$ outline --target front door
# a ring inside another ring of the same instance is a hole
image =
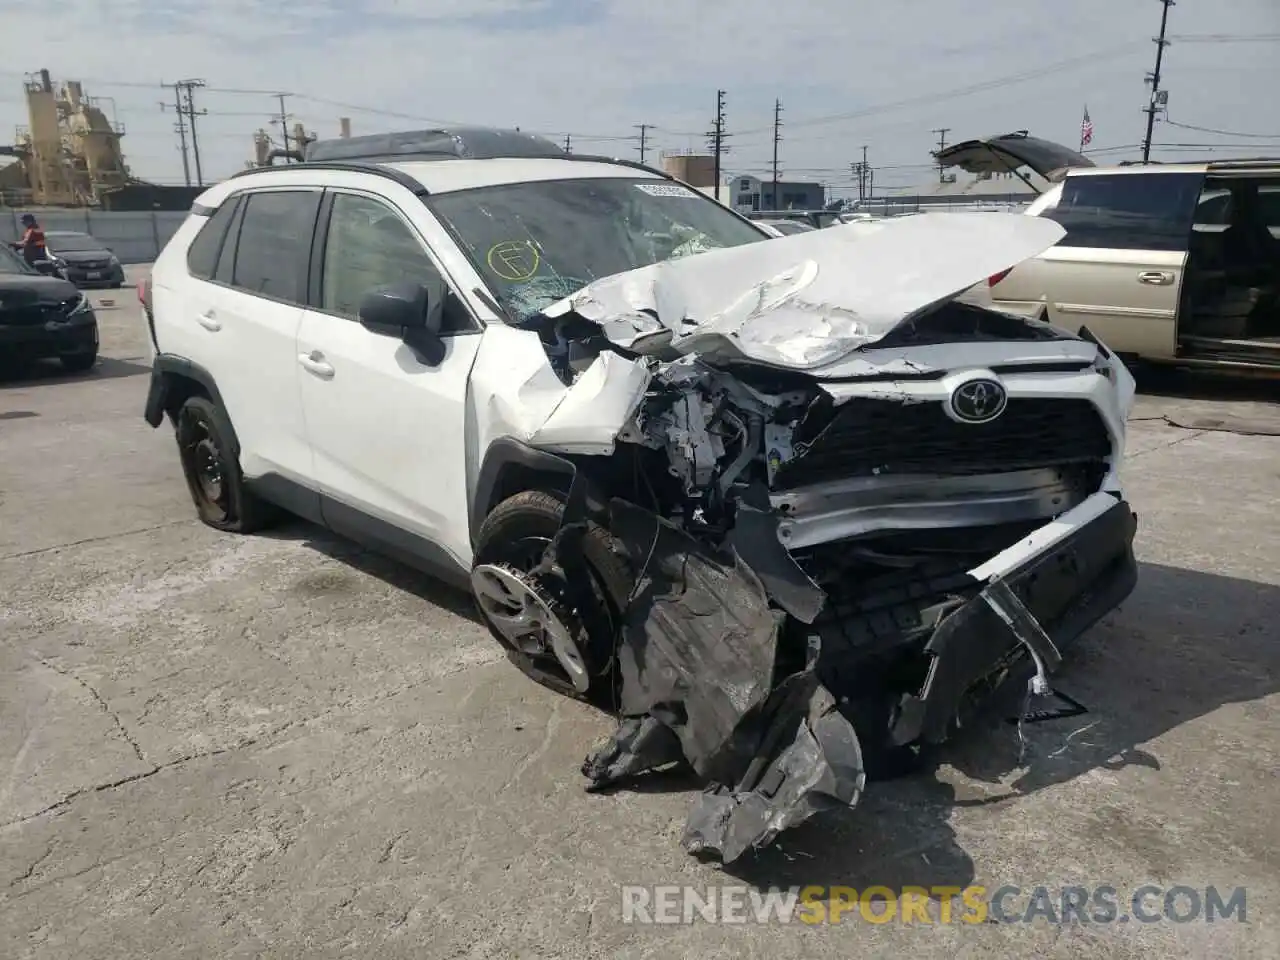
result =
[[[470,566],[464,430],[467,383],[480,340],[479,327],[461,300],[451,293],[444,308],[443,357],[423,357],[398,336],[372,331],[358,323],[358,307],[365,293],[379,286],[441,275],[421,235],[404,212],[378,197],[355,192],[329,191],[322,211],[320,277],[311,307],[303,312],[297,347],[303,402],[327,524],[357,538],[381,540],[381,546],[414,552],[422,543],[398,542],[404,533],[442,549],[458,566]],[[374,525],[367,530],[353,529],[368,520]]]

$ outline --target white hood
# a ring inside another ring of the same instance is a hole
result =
[[[619,347],[641,353],[697,354],[704,359],[744,359],[774,366],[811,370],[831,363],[888,335],[894,328],[992,276],[1037,255],[1057,243],[1066,231],[1052,220],[999,213],[942,213],[887,219],[870,228],[851,224],[708,252],[637,269],[597,281],[543,311],[551,318],[573,312],[600,325],[606,336]]]

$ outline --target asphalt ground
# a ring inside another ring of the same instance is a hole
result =
[[[1138,590],[1070,653],[1060,686],[1089,709],[1086,715],[1028,727],[1026,766],[1019,766],[1016,730],[996,714],[945,752],[937,767],[871,788],[856,811],[806,824],[728,871],[686,856],[677,841],[697,785],[677,774],[609,795],[587,795],[578,766],[593,744],[612,730],[611,718],[533,686],[504,660],[461,596],[299,521],[260,537],[222,536],[195,521],[169,431],[149,429],[140,418],[148,375],[145,330],[131,289],[99,294],[104,359],[89,376],[65,376],[54,366],[0,383],[0,957],[27,957],[762,957],[1274,957],[1280,955],[1279,650],[1274,622],[1280,613],[1280,438],[1252,434],[1280,427],[1274,390],[1179,379],[1138,398],[1125,480],[1140,521]],[[978,923],[942,922],[939,898],[920,916],[873,923],[854,908],[838,923],[624,923],[626,885],[851,886],[1020,888]],[[1064,886],[1115,887],[1125,922],[1022,922],[1035,887],[1045,886],[1054,905]],[[1165,890],[1245,889],[1245,915],[1208,922],[1181,892],[1176,921],[1160,916]],[[1147,884],[1152,923],[1129,915],[1129,894]]]

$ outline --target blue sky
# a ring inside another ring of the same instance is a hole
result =
[[[226,176],[252,156],[252,133],[280,109],[268,91],[289,92],[289,112],[321,136],[336,135],[339,116],[350,116],[356,133],[422,127],[436,120],[516,126],[571,140],[578,151],[637,156],[634,124],[650,124],[650,150],[698,148],[713,116],[717,88],[727,90],[728,172],[764,173],[770,160],[773,99],[783,100],[783,175],[850,188],[849,165],[867,144],[878,187],[910,188],[929,181],[935,127],[950,127],[949,140],[1021,129],[1074,145],[1087,102],[1101,159],[1131,158],[1143,132],[1144,74],[1152,65],[1160,13],[1158,0],[1022,0],[1018,4],[976,0],[788,0],[383,0],[209,1],[60,0],[56,17],[31,4],[0,0],[0,140],[25,119],[20,74],[47,66],[57,80],[80,79],[126,125],[125,154],[137,176],[177,183],[183,172],[162,83],[197,76],[209,84],[199,95],[202,162],[207,176]],[[1178,39],[1165,55],[1170,122],[1156,129],[1162,159],[1280,152],[1280,4],[1275,0],[1184,0],[1171,10],[1169,33]]]

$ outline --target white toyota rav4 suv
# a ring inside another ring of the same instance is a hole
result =
[[[968,287],[1043,251],[1062,235],[1053,221],[993,213],[908,216],[870,232],[841,227],[778,238],[665,174],[630,162],[566,155],[550,142],[519,133],[469,128],[319,142],[299,164],[249,170],[207,190],[157,261],[144,300],[156,355],[145,415],[152,427],[169,420],[199,517],[218,529],[246,534],[286,510],[470,589],[484,621],[520,669],[561,692],[615,705],[624,722],[583,768],[593,787],[684,759],[712,784],[690,817],[685,846],[731,858],[823,807],[855,802],[868,769],[943,740],[984,691],[1018,668],[1044,694],[1061,648],[1118,604],[1135,585],[1134,518],[1118,482],[1133,380],[1094,338],[956,299]]]

